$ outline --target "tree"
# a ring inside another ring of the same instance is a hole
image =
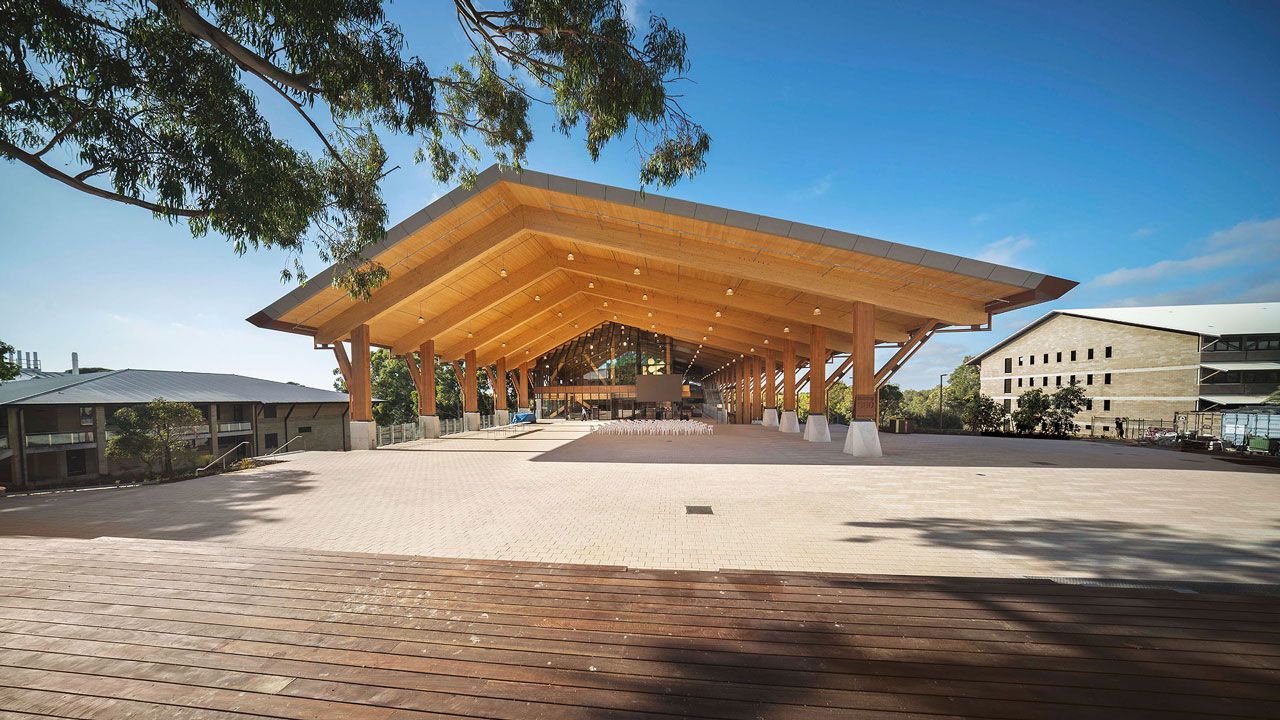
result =
[[[996,432],[1004,429],[1009,419],[1010,412],[1000,403],[987,395],[978,394],[969,398],[962,415],[965,423],[976,432]]]
[[[878,395],[880,419],[885,419],[901,415],[904,410],[904,395],[897,384],[887,383],[879,388]]]
[[[1264,404],[1280,404],[1280,387],[1276,387],[1278,388],[1270,394],[1264,401]]]
[[[473,183],[484,146],[500,164],[520,167],[533,136],[528,110],[535,101],[555,108],[558,131],[568,135],[582,125],[587,153],[594,161],[608,140],[630,136],[641,158],[640,183],[669,186],[704,169],[710,136],[685,113],[672,86],[689,70],[685,36],[654,14],[642,36],[625,18],[621,0],[509,0],[504,8],[482,9],[472,0],[455,0],[456,18],[474,51],[466,62],[433,71],[418,57],[405,57],[401,28],[385,19],[382,0],[317,0],[291,4],[258,0],[16,0],[5,4],[0,25],[0,155],[87,194],[151,211],[171,223],[185,221],[196,238],[214,230],[230,239],[237,254],[258,247],[286,249],[293,261],[281,278],[306,280],[300,256],[313,245],[323,260],[340,265],[333,282],[363,299],[387,277],[387,270],[360,253],[382,237],[387,215],[379,184],[391,169],[378,130],[418,137],[417,162],[427,162],[436,181]],[[314,155],[275,133],[259,106],[278,100],[310,128]],[[52,158],[75,158],[69,168]]]
[[[1075,382],[1070,385],[1059,388],[1049,398],[1050,410],[1046,413],[1042,423],[1043,428],[1048,434],[1066,436],[1075,434],[1077,429],[1073,418],[1086,407],[1085,390]]]
[[[174,457],[189,449],[195,434],[193,426],[197,426],[203,422],[202,412],[190,403],[168,401],[157,397],[149,403],[116,411],[112,418],[118,433],[109,440],[106,452],[109,457],[121,459],[129,458],[141,460],[147,464],[150,473],[154,475],[155,465],[160,465],[166,478],[171,479],[174,474]]]
[[[9,361],[8,358],[14,351],[14,347],[0,340],[0,385],[4,382],[18,377],[20,373],[20,366],[16,363]]]
[[[1041,427],[1047,414],[1051,408],[1051,401],[1049,396],[1043,393],[1040,388],[1033,388],[1020,395],[1017,404],[1017,408],[1013,411],[1012,416],[1015,427],[1019,433],[1029,434],[1034,432]]]
[[[968,407],[972,399],[980,394],[980,368],[969,364],[974,356],[965,356],[962,362],[949,374],[947,382],[947,394],[943,404],[958,413],[963,413],[964,409]]]

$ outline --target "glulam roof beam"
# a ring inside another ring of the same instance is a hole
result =
[[[708,271],[735,275],[745,280],[783,287],[806,288],[817,293],[849,301],[861,301],[908,314],[937,318],[949,324],[972,325],[988,321],[985,299],[956,294],[949,298],[938,298],[939,290],[926,294],[906,280],[890,279],[874,274],[842,272],[832,263],[794,259],[784,253],[773,256],[760,250],[632,225],[569,213],[525,207],[525,228],[537,234],[660,260],[667,260]]]

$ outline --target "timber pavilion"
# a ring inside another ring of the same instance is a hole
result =
[[[434,376],[437,357],[457,370],[468,427],[479,427],[477,368],[491,368],[491,377],[513,379],[521,412],[539,406],[544,418],[587,408],[605,418],[672,411],[704,397],[722,420],[800,432],[794,398],[806,386],[825,389],[851,373],[854,416],[844,451],[858,456],[879,456],[877,390],[931,337],[942,332],[990,330],[993,315],[1056,299],[1076,284],[1069,280],[834,230],[527,170],[517,171],[492,166],[480,174],[473,188],[457,188],[394,227],[364,255],[386,268],[390,275],[366,303],[331,285],[332,267],[248,319],[256,326],[311,336],[316,349],[332,349],[350,390],[353,448],[373,447],[370,347],[383,347],[406,358],[417,388],[425,436],[438,434]],[[829,443],[824,392],[811,392],[805,439]],[[500,424],[509,416],[505,391],[493,398]],[[875,367],[876,348],[896,349],[886,364]]]

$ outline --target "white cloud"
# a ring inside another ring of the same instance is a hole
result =
[[[1241,223],[1230,229],[1216,232],[1202,245],[1210,250],[1186,259],[1176,260],[1164,260],[1145,266],[1134,268],[1122,268],[1100,275],[1092,283],[1103,288],[1132,284],[1156,282],[1177,276],[1223,268],[1244,266],[1270,262],[1280,257],[1280,217],[1265,221],[1250,221]]]
[[[1271,302],[1280,301],[1280,279],[1277,279],[1250,287],[1242,292],[1229,298],[1235,302]]]
[[[1002,265],[1010,265],[1018,253],[1034,246],[1035,242],[1030,237],[1025,236],[1008,236],[985,246],[978,254],[976,259]]]
[[[1136,238],[1140,238],[1148,236],[1155,232],[1156,228],[1148,226],[1148,227],[1139,228],[1132,233],[1132,237]]]
[[[984,212],[976,215],[971,218],[971,225],[978,225],[983,223],[987,221],[990,217],[990,213]]]
[[[623,11],[625,19],[633,26],[639,30],[643,31],[644,27],[641,23],[642,18],[640,12],[640,7],[644,4],[644,0],[626,0],[623,4]]]

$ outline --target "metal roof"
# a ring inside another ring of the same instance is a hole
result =
[[[1250,303],[1075,309],[1052,310],[994,345],[972,359],[969,364],[977,365],[986,357],[1010,342],[1057,316],[1066,315],[1164,330],[1213,337],[1232,335],[1269,334],[1280,333],[1280,302]]]
[[[1079,309],[1055,311],[1064,314],[1209,336],[1242,335],[1264,333],[1280,333],[1280,302],[1248,303]]]
[[[35,405],[58,404],[91,405],[144,403],[160,397],[173,401],[199,403],[222,402],[299,403],[348,403],[348,394],[230,374],[130,369],[30,380],[0,385],[0,405]]]

